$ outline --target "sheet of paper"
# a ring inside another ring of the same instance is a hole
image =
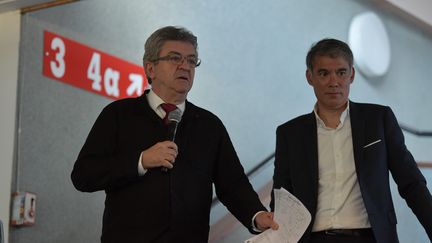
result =
[[[274,196],[275,204],[274,219],[279,225],[279,229],[275,230],[269,229],[260,234],[253,237],[245,241],[245,243],[297,243],[307,228],[311,220],[311,216],[309,212],[299,200],[293,195],[283,188],[279,189],[274,189]]]

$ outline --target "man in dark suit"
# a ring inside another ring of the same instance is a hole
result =
[[[212,200],[213,184],[220,200],[240,222],[251,231],[278,227],[272,218],[272,213],[267,212],[249,182],[246,176],[223,124],[215,115],[187,101],[186,97],[193,84],[195,69],[200,63],[197,51],[197,38],[190,32],[183,28],[168,26],[155,31],[145,43],[144,68],[152,88],[140,97],[116,101],[105,107],[92,128],[75,164],[71,175],[74,186],[80,191],[89,192],[104,190],[106,195],[101,242],[207,242],[209,230],[209,214]],[[163,119],[169,111],[165,106],[181,111],[182,117],[178,125],[175,142],[167,140],[167,126]]]
[[[312,222],[299,242],[318,243],[358,242],[365,243],[397,243],[396,218],[389,185],[389,172],[391,173],[400,193],[425,229],[430,239],[432,239],[432,197],[412,155],[405,146],[402,132],[392,111],[389,107],[372,104],[364,104],[352,102],[348,98],[350,86],[354,79],[353,55],[348,45],[341,41],[333,39],[324,39],[312,46],[307,55],[306,61],[307,65],[306,78],[314,90],[317,101],[312,113],[300,116],[278,127],[277,132],[274,179],[274,188],[286,188],[303,202],[312,215]]]

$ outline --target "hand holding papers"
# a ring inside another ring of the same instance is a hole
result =
[[[299,200],[282,187],[281,189],[274,189],[275,203],[274,219],[279,225],[279,229],[275,230],[269,229],[260,234],[253,237],[245,241],[245,243],[297,243],[307,228],[311,220],[311,216],[309,212]]]

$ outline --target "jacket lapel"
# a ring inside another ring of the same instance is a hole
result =
[[[306,160],[305,171],[310,171],[310,177],[306,176],[305,181],[306,179],[308,183],[303,184],[309,186],[308,190],[312,198],[311,202],[314,202],[314,205],[311,205],[314,212],[311,212],[314,216],[316,207],[318,190],[318,155],[317,126],[316,122],[315,113],[313,112],[307,116],[303,133],[305,135],[303,139],[304,144],[303,148],[311,148],[304,151]]]
[[[356,103],[350,101],[350,114],[351,126],[353,146],[354,157],[357,173],[357,175],[361,174],[362,165],[363,157],[363,146],[365,143],[365,131],[366,133],[364,116]]]

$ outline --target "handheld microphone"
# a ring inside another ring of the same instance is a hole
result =
[[[168,134],[167,139],[173,142],[174,142],[176,135],[177,128],[182,116],[182,114],[181,110],[177,108],[169,113],[167,118],[168,122],[167,126],[168,130]],[[162,167],[162,171],[165,172],[169,171],[168,170],[168,168],[164,167]]]
[[[181,110],[177,108],[173,111],[171,111],[168,115],[168,119],[167,117],[168,122],[167,126],[169,130],[168,131],[168,140],[172,141],[174,142],[178,125],[179,121],[180,122],[182,115],[182,114]]]

